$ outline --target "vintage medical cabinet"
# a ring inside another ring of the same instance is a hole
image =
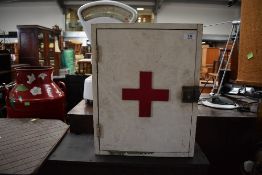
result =
[[[148,156],[179,157],[192,157],[194,153],[195,133],[196,129],[197,99],[195,96],[199,82],[199,76],[201,49],[202,29],[202,25],[198,24],[94,24],[92,27],[92,42],[93,56],[92,60],[93,78],[93,88],[94,126],[95,146],[96,154],[115,155]]]

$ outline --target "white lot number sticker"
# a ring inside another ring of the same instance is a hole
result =
[[[196,38],[196,34],[191,32],[189,33],[185,33],[184,35],[184,39],[189,40],[195,40]]]

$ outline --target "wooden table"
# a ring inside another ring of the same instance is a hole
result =
[[[84,133],[94,134],[93,124],[93,106],[85,102],[85,100],[81,100],[76,106],[67,113],[67,120],[70,125],[70,132],[79,134]]]
[[[68,129],[68,125],[59,120],[37,119],[28,119],[30,118],[16,119],[2,118],[0,121],[0,174],[32,174],[36,173],[39,168],[58,143],[59,143]]]
[[[205,155],[196,143],[194,158],[170,158],[148,157],[138,157],[116,156],[110,156],[94,155],[94,142],[92,117],[93,113],[91,104],[86,104],[84,100],[81,100],[68,114],[68,119],[70,122],[70,131],[49,158],[45,165],[41,169],[39,173],[40,175],[51,174],[94,174],[110,174],[114,175],[121,174],[131,175],[135,174],[137,175],[141,174],[146,175],[162,174],[195,175],[203,175],[207,174],[209,163]]]
[[[258,141],[257,122],[257,114],[250,112],[241,112],[236,109],[230,110],[225,110],[212,108],[201,105],[198,105],[198,115],[196,133],[196,140],[205,154],[206,154],[210,162],[210,174],[214,175],[227,174],[233,175],[237,175],[241,174],[240,169],[243,164],[244,160],[250,160],[252,156],[255,146]],[[205,97],[207,95],[202,95]],[[240,98],[244,98],[243,96]]]
[[[141,175],[139,174],[148,175],[170,174],[183,175],[203,175],[207,174],[209,162],[197,144],[195,148],[195,154],[193,158],[171,158],[149,157],[138,157],[116,156],[103,156],[94,154],[94,139],[92,134],[83,134],[79,135],[68,133],[65,137],[61,143],[49,158],[44,167],[40,170],[40,174],[43,175],[52,173],[53,174],[99,174],[116,175],[120,174],[131,175]]]
[[[93,139],[91,133],[85,132],[85,134],[77,135],[69,133],[55,152],[50,157],[42,172],[42,174],[54,171],[58,173],[63,172],[84,174],[88,172],[95,174],[111,174],[115,174],[134,174],[144,174],[171,174],[176,172],[188,163],[188,170],[184,174],[189,171],[194,169],[193,166],[198,167],[200,169],[206,169],[207,164],[202,157],[197,166],[196,160],[199,155],[201,157],[206,155],[210,162],[210,174],[215,175],[228,173],[235,174],[239,168],[239,162],[243,160],[246,156],[253,142],[248,142],[253,139],[251,134],[255,130],[256,114],[248,112],[241,112],[237,110],[221,110],[199,105],[198,107],[199,111],[197,123],[196,135],[197,147],[196,149],[200,150],[200,154],[196,151],[195,157],[191,160],[196,163],[190,165],[190,159],[178,158],[170,159],[172,158],[140,158],[120,157],[94,156]],[[85,120],[92,120],[92,106],[89,105],[83,100],[68,113],[73,116],[75,121],[79,117],[86,117]],[[89,125],[86,125],[86,129],[90,129]],[[198,145],[201,147],[201,151],[198,146]],[[201,166],[201,159],[203,164]],[[176,168],[170,168],[174,166]]]

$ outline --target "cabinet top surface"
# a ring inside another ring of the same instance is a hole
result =
[[[157,30],[155,29],[168,30],[195,30],[202,31],[203,25],[201,24],[196,24],[178,23],[147,23],[143,24],[133,23],[101,23],[97,24],[92,24],[93,29],[97,28],[106,29],[114,28],[115,29],[152,29]]]
[[[43,26],[35,25],[17,25],[17,28],[20,29],[37,29],[46,30],[53,31],[51,30],[53,29],[49,28]]]

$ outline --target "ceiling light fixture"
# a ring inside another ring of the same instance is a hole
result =
[[[143,8],[136,8],[138,12],[139,11],[143,11],[145,9]]]

